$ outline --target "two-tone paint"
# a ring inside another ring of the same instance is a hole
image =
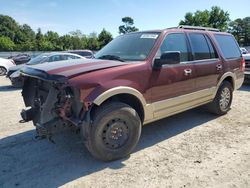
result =
[[[166,30],[152,31],[161,33],[153,48],[145,61],[129,62],[122,62],[107,60],[78,60],[79,63],[66,64],[63,66],[55,63],[52,67],[38,66],[34,67],[53,75],[61,75],[66,77],[68,86],[79,89],[80,93],[80,100],[86,110],[93,105],[99,106],[107,100],[115,96],[123,95],[127,95],[136,99],[142,107],[142,120],[144,124],[190,109],[210,102],[212,101],[219,87],[223,80],[227,80],[232,83],[234,89],[238,89],[241,85],[244,79],[244,75],[240,68],[241,64],[242,58],[227,60],[222,56],[212,32],[202,31],[188,31],[189,33],[192,32],[205,34],[211,41],[218,53],[218,58],[204,60],[183,62],[175,65],[165,65],[160,69],[154,70],[153,66],[157,51],[165,37],[172,33],[183,33],[187,35],[187,30],[181,29],[170,29]],[[185,70],[191,70],[191,74],[185,74]],[[226,33],[219,34],[230,35]],[[83,63],[80,61],[86,61]]]

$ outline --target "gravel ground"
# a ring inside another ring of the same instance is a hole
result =
[[[141,139],[136,149],[128,158],[114,162],[106,163],[95,160],[88,152],[83,145],[80,135],[70,132],[59,135],[54,138],[56,145],[46,140],[34,140],[34,128],[31,123],[18,124],[20,117],[19,113],[23,106],[21,91],[11,87],[8,80],[4,77],[0,77],[0,108],[1,112],[0,129],[0,187],[95,187],[209,187],[231,187],[250,188],[250,85],[245,85],[239,90],[235,92],[231,111],[226,115],[219,117],[209,114],[203,108],[194,109],[151,124],[143,127]]]

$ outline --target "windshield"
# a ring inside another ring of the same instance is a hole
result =
[[[39,55],[36,57],[30,60],[27,64],[28,65],[33,65],[41,63],[48,57],[48,54],[43,54]]]
[[[95,54],[95,58],[104,59],[108,57],[111,57],[114,61],[114,59],[118,60],[118,59],[126,61],[141,61],[146,59],[154,45],[157,39],[160,34],[159,32],[152,32],[148,33],[144,32],[145,33],[132,33],[124,35],[122,35],[116,38],[103,48],[97,53]]]

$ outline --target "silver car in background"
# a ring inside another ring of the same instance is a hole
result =
[[[45,53],[41,54],[36,57],[32,59],[28,62],[24,64],[18,65],[14,67],[12,67],[8,70],[7,77],[11,80],[11,84],[15,87],[22,87],[23,83],[22,78],[19,77],[20,69],[21,69],[27,66],[33,66],[38,64],[49,63],[53,63],[53,62],[69,60],[76,59],[86,59],[86,58],[76,54],[71,53],[57,52],[52,52],[48,53]]]

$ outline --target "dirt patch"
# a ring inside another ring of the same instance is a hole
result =
[[[56,187],[60,186],[71,187],[193,187],[250,187],[250,85],[246,85],[234,93],[234,98],[231,111],[227,115],[219,117],[210,114],[201,108],[188,111],[143,127],[141,139],[135,151],[126,159],[109,163],[105,163],[95,160],[84,147],[80,135],[71,132],[59,135],[54,138],[56,145],[46,140],[33,140],[34,128],[31,123],[19,124],[20,116],[20,110],[24,107],[20,90],[9,87],[10,81],[4,77],[0,77],[0,110],[1,114],[0,127],[0,187]]]

